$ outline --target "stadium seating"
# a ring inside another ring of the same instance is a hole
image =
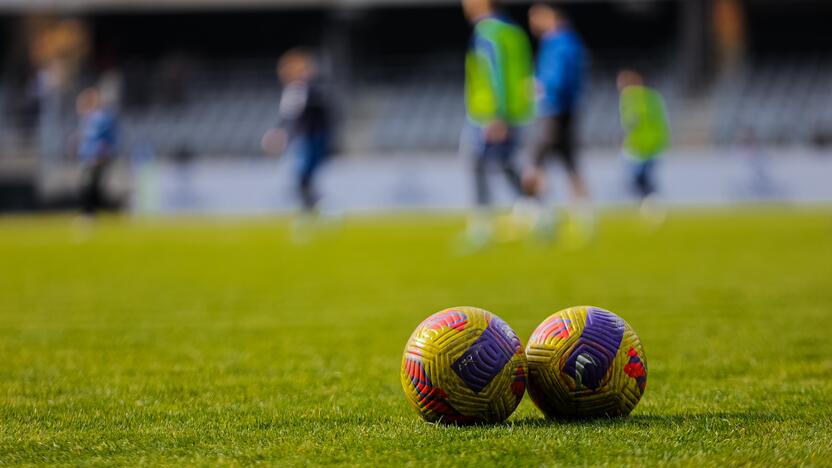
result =
[[[276,121],[279,90],[273,75],[273,62],[269,59],[250,59],[227,63],[203,63],[196,66],[193,76],[198,78],[188,82],[186,99],[178,103],[168,103],[151,97],[144,105],[128,105],[122,110],[123,151],[130,155],[137,147],[150,148],[155,155],[165,157],[184,150],[202,156],[256,155],[260,153],[259,144],[262,133]],[[458,147],[465,123],[461,65],[448,59],[431,60],[432,67],[387,67],[383,64],[360,70],[339,98],[343,126],[341,134],[342,149],[363,154],[398,152],[454,152]],[[832,66],[818,59],[769,58],[750,61],[743,70],[730,77],[721,78],[699,98],[707,112],[706,124],[709,141],[720,145],[733,144],[751,138],[762,144],[809,144],[827,135],[832,126],[832,90],[827,86],[832,79]],[[586,146],[616,147],[620,140],[615,74],[623,64],[636,65],[665,97],[675,136],[685,133],[694,105],[682,96],[669,56],[659,54],[656,60],[618,57],[614,60],[594,59],[580,119],[580,138]],[[68,106],[63,122],[65,136],[70,135],[76,124],[72,109]],[[9,118],[2,122],[4,136],[8,135]]]
[[[790,145],[811,143],[832,129],[832,89],[828,86],[832,79],[832,67],[820,57],[795,59],[773,58],[751,60],[749,64],[734,76],[723,79],[715,86],[713,94],[713,139],[716,144],[728,144],[752,138],[760,144]]]

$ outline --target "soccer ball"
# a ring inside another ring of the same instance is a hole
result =
[[[511,415],[524,395],[526,382],[526,361],[521,342],[515,332],[499,317],[485,310],[472,307],[456,307],[443,310],[430,316],[415,329],[405,347],[401,370],[401,381],[407,400],[426,421],[450,424],[500,423]]]
[[[622,318],[607,310],[588,306],[580,306],[563,310],[550,316],[537,327],[530,338],[526,350],[529,370],[528,388],[531,399],[544,414],[551,418],[581,418],[603,416],[623,416],[629,414],[639,401],[646,387],[647,370],[644,350],[636,333]]]

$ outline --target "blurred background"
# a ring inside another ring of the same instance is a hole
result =
[[[465,115],[463,98],[464,56],[472,31],[455,0],[0,0],[0,211],[68,210],[77,207],[81,173],[76,152],[79,122],[75,99],[84,88],[97,85],[103,100],[117,110],[120,133],[116,163],[106,176],[107,202],[112,208],[140,213],[272,213],[294,208],[290,162],[265,156],[260,147],[261,137],[276,121],[281,90],[275,77],[275,60],[288,49],[301,45],[315,52],[332,88],[338,111],[337,157],[323,175],[322,188],[331,204],[342,210],[455,209],[471,206],[469,167],[459,150]],[[668,202],[701,204],[746,201],[832,202],[832,36],[827,32],[832,3],[822,0],[577,0],[556,3],[571,19],[590,52],[589,79],[578,118],[582,158],[596,202],[603,205],[629,201],[619,154],[621,136],[615,75],[623,67],[635,67],[665,96],[674,143],[660,169],[659,190]],[[530,1],[503,2],[509,15],[523,27]],[[563,184],[555,183],[555,199],[559,198]]]

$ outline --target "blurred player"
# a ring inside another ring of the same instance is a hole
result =
[[[496,13],[492,0],[462,0],[464,14],[475,27],[466,60],[466,103],[468,120],[476,126],[476,141],[474,145],[474,170],[477,210],[471,221],[466,236],[468,242],[475,247],[484,245],[490,241],[493,230],[492,222],[486,210],[492,204],[487,177],[488,166],[493,162],[499,166],[517,195],[523,195],[521,175],[515,166],[514,155],[518,138],[518,127],[528,122],[534,116],[534,97],[532,55],[528,38],[522,29]]]
[[[262,147],[267,153],[278,154],[283,153],[291,144],[296,150],[298,159],[297,178],[297,192],[304,213],[314,213],[320,196],[315,188],[315,178],[322,166],[330,156],[333,127],[330,101],[323,89],[315,62],[310,54],[300,49],[292,49],[284,54],[279,60],[277,66],[277,75],[283,87],[283,91],[279,105],[279,117],[277,125],[265,134],[262,141]]]
[[[640,198],[642,214],[654,221],[661,221],[663,215],[657,208],[654,198],[656,187],[653,173],[657,161],[668,148],[670,141],[670,130],[664,100],[658,92],[646,86],[641,75],[633,70],[623,70],[618,74],[617,84],[620,95],[620,112],[621,124],[625,134],[623,145],[623,153],[632,164],[632,187]]]
[[[103,183],[108,167],[116,155],[118,138],[118,129],[116,113],[112,106],[103,105],[101,95],[96,88],[88,88],[79,94],[76,103],[76,107],[80,120],[78,154],[82,169],[82,182],[80,195],[82,215],[85,219],[90,219],[104,206],[105,202]]]
[[[534,4],[528,12],[530,30],[540,41],[536,70],[536,77],[538,89],[538,106],[536,126],[531,145],[532,168],[524,175],[524,184],[527,192],[541,200],[545,190],[546,175],[544,165],[547,154],[554,153],[564,166],[569,178],[573,198],[577,203],[577,219],[585,229],[592,230],[593,216],[589,201],[589,191],[580,171],[576,149],[575,127],[576,113],[585,75],[585,51],[581,39],[558,10],[543,4]],[[543,212],[537,225],[545,233],[552,233],[554,226],[554,212]]]

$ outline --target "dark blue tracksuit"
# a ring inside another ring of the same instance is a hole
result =
[[[280,120],[277,126],[285,129],[296,148],[299,161],[297,172],[297,188],[299,197],[304,210],[311,210],[315,207],[318,197],[314,189],[314,178],[331,153],[331,143],[333,131],[332,112],[329,100],[319,82],[290,82],[284,89],[280,105]]]

